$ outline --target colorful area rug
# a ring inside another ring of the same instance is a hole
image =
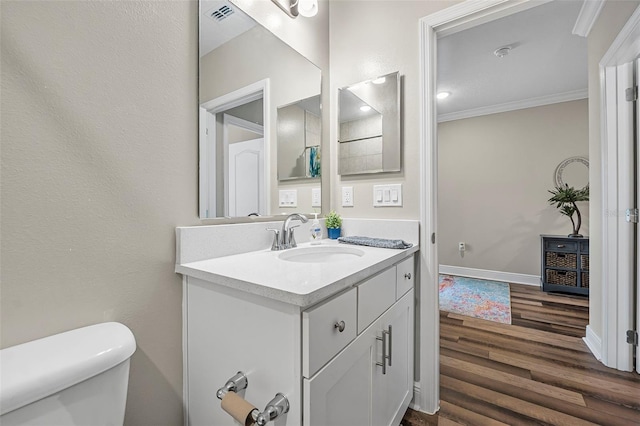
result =
[[[448,275],[440,275],[439,282],[439,298],[440,310],[511,325],[510,289],[508,283]]]

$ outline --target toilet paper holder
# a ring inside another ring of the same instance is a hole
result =
[[[227,381],[224,386],[217,390],[216,395],[218,399],[222,400],[226,393],[230,391],[237,393],[242,390],[246,389],[248,385],[248,381],[246,376],[241,370],[238,373],[229,379]]]
[[[275,419],[289,411],[290,405],[288,399],[281,393],[277,393],[273,399],[266,404],[265,409],[261,412],[257,409],[252,410],[250,414],[257,426],[264,426],[270,421]],[[238,391],[246,389],[248,385],[248,380],[245,374],[241,371],[240,371],[228,380],[223,387],[219,388],[216,393],[217,398],[222,400],[228,392],[232,392],[237,393]]]

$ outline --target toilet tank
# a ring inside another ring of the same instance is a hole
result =
[[[108,322],[85,327],[0,350],[0,422],[1,426],[20,425],[123,425],[129,372],[129,360],[136,348],[134,336],[125,325],[114,322]]]

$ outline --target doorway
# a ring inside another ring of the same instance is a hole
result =
[[[269,101],[269,81],[266,79],[206,102],[200,105],[200,146],[199,183],[200,201],[199,212],[201,218],[230,217],[267,214],[269,204],[270,148],[270,128]]]
[[[437,348],[439,340],[439,330],[432,325],[438,323],[438,241],[436,237],[437,221],[437,192],[438,154],[437,147],[436,72],[435,55],[438,37],[448,34],[539,5],[541,2],[521,1],[498,1],[494,2],[462,3],[451,7],[442,12],[421,19],[421,141],[421,215],[421,248],[420,255],[421,267],[420,322],[421,326],[420,345],[421,372],[420,383],[420,394],[416,404],[421,411],[434,412],[438,409],[438,387],[430,385],[437,381],[439,369]],[[613,315],[611,311],[604,315]]]

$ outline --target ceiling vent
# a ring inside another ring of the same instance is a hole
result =
[[[209,13],[209,17],[214,20],[218,22],[222,21],[228,17],[234,14],[234,10],[230,7],[228,5],[224,5],[217,9],[216,9]]]

